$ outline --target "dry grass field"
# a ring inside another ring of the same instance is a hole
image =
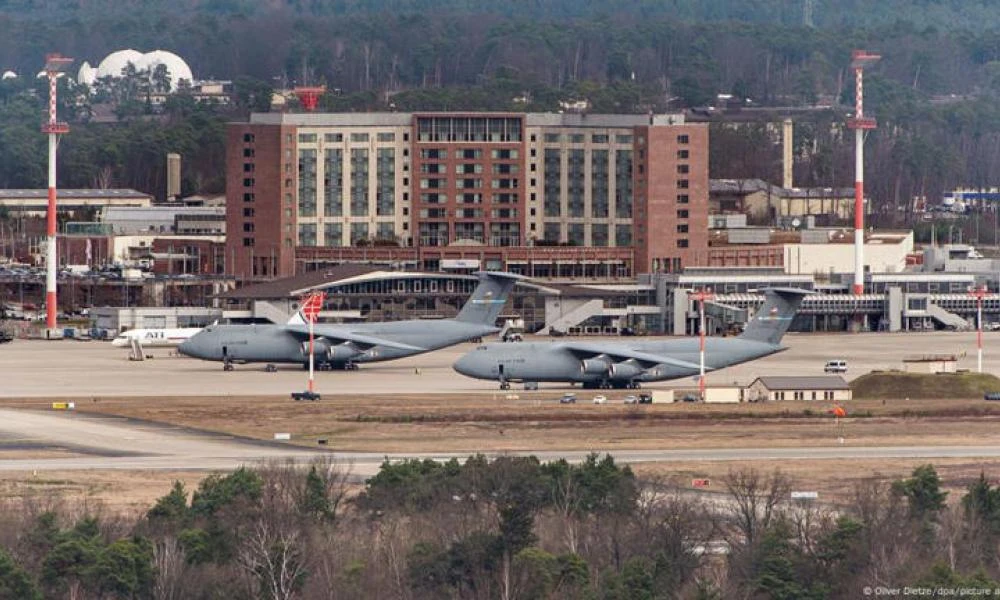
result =
[[[494,452],[536,450],[590,450],[601,451],[682,448],[734,448],[835,446],[843,436],[845,445],[1000,445],[1000,405],[979,400],[878,400],[844,403],[851,416],[839,422],[828,413],[830,402],[795,402],[733,405],[673,404],[632,406],[620,404],[623,393],[609,392],[609,405],[592,405],[590,393],[579,392],[576,405],[560,405],[552,392],[532,395],[521,393],[516,400],[499,393],[439,396],[426,394],[369,396],[362,399],[337,396],[314,402],[294,402],[285,397],[270,396],[149,398],[105,397],[75,400],[79,412],[126,417],[268,440],[277,432],[291,433],[293,443],[314,447],[321,438],[334,450],[409,453],[432,452]],[[176,478],[193,490],[205,472],[151,473],[100,471],[84,473],[11,474],[0,483],[0,498],[58,497],[104,505],[113,510],[138,510],[167,492]],[[881,460],[851,460],[755,461],[754,467],[767,470],[779,468],[790,475],[798,488],[819,490],[825,499],[846,501],[854,485],[867,478],[893,479],[907,476],[914,466],[927,460],[885,459]],[[722,479],[730,469],[748,465],[745,461],[676,463],[644,463],[634,466],[638,473],[670,480],[683,487],[696,477],[711,478],[714,491],[722,491]],[[959,490],[983,471],[1000,475],[1000,464],[996,460],[942,459],[934,461],[948,487]],[[45,409],[51,404],[37,399],[3,399],[0,406]],[[0,458],[59,455],[20,450],[0,453]]]
[[[850,445],[887,445],[1000,444],[1000,405],[979,400],[933,400],[861,401],[845,404],[850,417],[838,421],[829,414],[832,404],[825,402],[794,402],[732,405],[708,404],[621,405],[622,393],[608,393],[608,405],[591,405],[592,394],[580,392],[577,405],[560,405],[552,394],[520,395],[516,401],[494,393],[440,396],[426,394],[352,397],[335,396],[316,402],[294,402],[285,397],[223,397],[131,398],[119,397],[76,399],[77,411],[121,416],[261,439],[273,439],[274,433],[291,433],[293,443],[314,447],[321,438],[335,450],[381,452],[488,452],[542,450],[588,450],[800,446],[826,446],[836,444],[841,437]],[[49,403],[33,399],[0,400],[0,406],[47,407]]]

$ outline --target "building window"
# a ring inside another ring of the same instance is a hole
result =
[[[688,239],[678,239],[677,242],[677,247],[680,248],[687,248],[689,244]]]
[[[299,143],[315,143],[317,140],[317,134],[299,134],[298,139]]]
[[[688,233],[689,229],[689,225],[687,224],[678,224],[676,228],[677,233]]]
[[[572,134],[568,137],[570,137],[570,143],[579,144],[584,143],[584,134]]]
[[[243,246],[246,247],[253,247],[255,244],[255,239],[251,237],[244,237],[243,240]]]
[[[377,141],[382,142],[395,142],[395,134],[391,132],[381,132],[377,134]]]
[[[253,233],[255,230],[254,223],[250,222],[243,224],[243,231],[246,233]]]
[[[680,204],[689,204],[689,196],[686,194],[679,194],[677,197],[677,203]]]
[[[562,137],[561,134],[553,133],[546,133],[544,136],[544,141],[548,143],[559,143]]]
[[[420,159],[430,159],[434,160],[447,159],[448,154],[447,150],[438,148],[426,148],[420,150]]]
[[[677,143],[680,144],[688,144],[689,142],[689,137],[686,133],[682,135],[678,135],[677,138]]]
[[[351,142],[369,142],[369,137],[368,133],[364,132],[362,133],[352,133],[350,137]]]
[[[255,216],[255,212],[254,208],[244,208],[243,211],[243,216],[247,218],[252,218]]]
[[[244,163],[243,167],[243,171],[247,173],[253,172],[255,169],[254,163]]]
[[[245,133],[243,136],[243,141],[246,143],[253,143],[255,140],[255,135],[250,133]]]
[[[592,143],[599,144],[605,144],[609,142],[609,136],[605,134],[593,134],[591,138]]]
[[[689,172],[689,165],[685,164],[681,164],[677,165],[677,173],[680,174],[688,174]]]
[[[255,150],[252,148],[244,148],[243,152],[243,156],[246,157],[250,158],[255,156]]]
[[[254,202],[255,200],[255,194],[253,193],[245,193],[244,192],[243,197],[244,202]]]
[[[679,179],[677,183],[679,189],[688,189],[689,187],[689,180],[685,179]]]
[[[254,178],[244,178],[243,182],[243,186],[246,187],[252,187],[256,184]]]
[[[491,157],[494,159],[508,160],[513,159],[517,159],[519,155],[517,149],[493,149],[491,152]]]
[[[677,159],[681,159],[681,160],[690,158],[689,157],[689,151],[686,149],[682,149],[677,151]]]
[[[689,211],[685,209],[680,209],[682,210],[677,210],[677,218],[680,219],[685,219],[689,218]]]
[[[317,246],[317,227],[315,223],[309,224],[299,224],[299,235],[298,246]]]
[[[343,133],[328,133],[324,135],[324,141],[330,143],[334,143],[343,142]]]

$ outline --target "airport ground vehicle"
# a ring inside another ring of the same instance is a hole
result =
[[[560,404],[565,404],[576,403],[576,395],[573,393],[565,393],[560,399]]]
[[[629,395],[624,398],[624,404],[638,404],[639,400],[637,396],[633,395]]]
[[[602,395],[598,395],[593,397],[593,403],[596,404],[603,404],[607,403],[607,399],[606,396]]]
[[[984,395],[984,399],[988,401],[1000,401],[1000,392],[989,392]]]
[[[831,360],[826,363],[824,367],[824,372],[829,373],[847,373],[847,364],[846,360],[840,359],[836,360]]]

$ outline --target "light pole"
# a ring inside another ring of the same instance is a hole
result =
[[[57,247],[56,243],[57,225],[56,156],[59,136],[69,131],[68,124],[57,121],[57,80],[73,60],[57,54],[48,54],[46,58],[46,64],[43,72],[48,79],[49,87],[49,101],[48,120],[42,127],[42,132],[48,134],[48,187],[46,255],[47,259],[46,278],[46,329],[51,330],[56,329],[57,305],[57,279],[56,275],[57,263]]]
[[[691,293],[689,296],[692,300],[699,302],[699,331],[700,335],[699,356],[699,392],[700,400],[704,403],[706,394],[705,383],[705,301],[715,298],[710,288],[704,288],[696,292]]]
[[[308,364],[309,368],[308,385],[308,392],[310,395],[314,394],[314,324],[322,307],[325,296],[325,292],[314,292],[302,299],[301,306],[301,310],[303,315],[308,323],[309,329]]]
[[[982,306],[983,298],[988,295],[988,290],[985,286],[968,290],[969,295],[975,297],[977,301],[977,372],[982,374],[983,347],[982,342]]]

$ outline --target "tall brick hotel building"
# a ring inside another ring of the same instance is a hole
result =
[[[613,115],[482,113],[253,114],[249,123],[229,124],[227,144],[227,273],[246,278],[282,277],[328,265],[361,260],[396,261],[427,270],[468,267],[501,268],[536,276],[597,277],[629,277],[641,272],[671,272],[696,263],[707,252],[708,174],[708,132],[705,124],[685,124],[681,115]]]

